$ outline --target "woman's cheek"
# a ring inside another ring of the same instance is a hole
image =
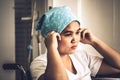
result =
[[[65,47],[63,46],[67,47],[70,43],[70,40],[68,39],[62,39],[59,44],[59,46]]]

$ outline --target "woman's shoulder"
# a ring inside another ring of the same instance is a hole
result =
[[[32,75],[32,77],[35,79],[33,80],[37,80],[41,74],[42,75],[44,73],[47,65],[47,58],[46,54],[42,54],[42,55],[36,57],[31,63],[30,68]]]
[[[31,62],[31,66],[29,67],[33,68],[40,67],[44,67],[42,66],[46,67],[47,63],[47,58],[46,54],[43,54],[37,57]]]
[[[45,53],[43,54],[42,54],[38,56],[34,59],[35,61],[38,60],[46,60],[47,56],[47,54]]]

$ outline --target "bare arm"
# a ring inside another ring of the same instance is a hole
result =
[[[102,41],[98,39],[95,39],[93,43],[92,42],[92,46],[104,57],[105,62],[114,67],[120,69],[120,53],[113,49]]]
[[[107,74],[116,73],[120,72],[120,53],[113,49],[105,43],[96,37],[87,29],[82,29],[81,32],[81,42],[83,43],[92,45],[104,58],[103,62],[102,63],[99,71],[98,74]]]
[[[68,77],[65,69],[60,56],[57,48],[58,47],[57,38],[58,37],[60,37],[59,34],[55,33],[57,32],[51,31],[53,32],[49,33],[45,40],[45,43],[48,51],[47,58],[48,63],[46,69],[44,76],[45,80],[68,80]]]
[[[119,73],[120,75],[120,69],[115,68],[109,65],[103,60],[103,61],[99,70],[97,74],[98,75],[105,75],[114,74],[118,74]]]

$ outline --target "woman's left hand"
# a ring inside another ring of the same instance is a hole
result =
[[[80,42],[84,43],[85,44],[92,44],[96,38],[89,29],[85,28],[83,28],[79,31],[81,32],[80,36],[81,36]]]

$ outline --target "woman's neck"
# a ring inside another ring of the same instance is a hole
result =
[[[71,59],[69,55],[63,55],[65,56],[61,56],[61,58],[66,69],[75,74],[76,74],[76,71]]]

